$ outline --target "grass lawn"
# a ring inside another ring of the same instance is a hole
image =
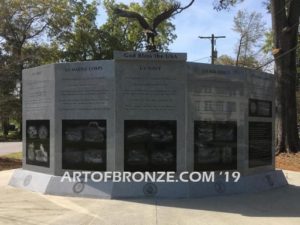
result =
[[[5,170],[13,169],[18,168],[20,168],[22,165],[22,152],[17,152],[19,153],[13,153],[1,156],[0,157],[0,171]]]
[[[23,156],[22,152],[18,152],[16,153],[11,153],[6,155],[0,156],[2,158],[17,159],[21,160],[22,158],[22,154]]]

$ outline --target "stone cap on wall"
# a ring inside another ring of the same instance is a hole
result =
[[[186,61],[187,59],[187,54],[185,53],[181,53],[161,52],[147,52],[123,51],[114,51],[114,59],[117,60],[148,60],[171,61]]]

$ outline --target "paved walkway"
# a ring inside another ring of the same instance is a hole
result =
[[[0,224],[9,225],[11,224],[34,225],[44,224],[85,225],[150,225],[154,224],[165,225],[251,225],[255,224],[260,225],[300,225],[300,173],[286,171],[287,176],[290,186],[266,192],[254,194],[225,196],[226,197],[213,197],[198,199],[158,200],[149,199],[135,200],[112,200],[66,197],[45,195],[13,188],[8,186],[7,183],[13,171],[4,171],[0,173]]]
[[[22,142],[0,142],[0,156],[3,155],[17,152],[21,152],[22,150]]]

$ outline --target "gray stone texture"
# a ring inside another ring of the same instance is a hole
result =
[[[249,98],[274,101],[274,79],[273,75],[247,69],[225,66],[212,65],[186,62],[186,53],[150,53],[128,52],[115,52],[114,60],[93,61],[55,64],[24,70],[23,75],[23,136],[26,136],[26,120],[50,120],[50,168],[26,164],[26,138],[23,141],[23,169],[59,176],[63,174],[62,163],[62,120],[72,119],[83,120],[107,120],[107,170],[112,171],[116,170],[120,171],[124,170],[124,120],[177,120],[177,172],[184,171],[192,171],[194,167],[194,120],[223,121],[237,121],[237,170],[245,175],[260,172],[274,170],[274,148],[272,148],[272,165],[249,169],[248,164],[248,125],[249,121],[271,122],[273,131],[272,138],[274,147],[274,103],[273,105],[273,116],[269,118],[248,117],[248,104]]]
[[[110,180],[106,182],[93,182],[91,179],[83,183],[64,180],[65,181],[61,182],[61,177],[42,173],[39,173],[22,169],[18,169],[14,173],[9,183],[10,186],[16,187],[45,194],[55,195],[85,197],[108,198],[143,198],[147,197],[152,198],[193,198],[209,196],[218,196],[234,194],[249,193],[264,191],[288,185],[285,177],[282,171],[277,170],[244,176],[236,183],[232,181],[228,182],[224,182],[224,177],[216,176],[215,182],[196,182],[156,183],[150,183],[156,187],[156,191],[150,196],[145,193],[145,182],[113,182]]]

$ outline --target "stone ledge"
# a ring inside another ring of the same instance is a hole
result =
[[[9,185],[14,187],[45,194],[64,196],[85,197],[118,199],[127,198],[167,198],[171,199],[182,198],[197,198],[209,196],[220,196],[236,194],[252,193],[270,190],[288,185],[288,183],[282,171],[280,170],[271,171],[253,175],[242,176],[238,183],[230,182],[226,183],[217,177],[215,182],[205,183],[185,183],[181,182],[175,183],[151,183],[151,184],[143,182],[139,183],[129,182],[123,183],[103,182],[94,182],[89,179],[87,183],[60,181],[62,177],[29,171],[23,169],[19,169],[15,170],[9,182]],[[146,189],[150,188],[150,192]],[[153,192],[153,186],[155,190]]]

